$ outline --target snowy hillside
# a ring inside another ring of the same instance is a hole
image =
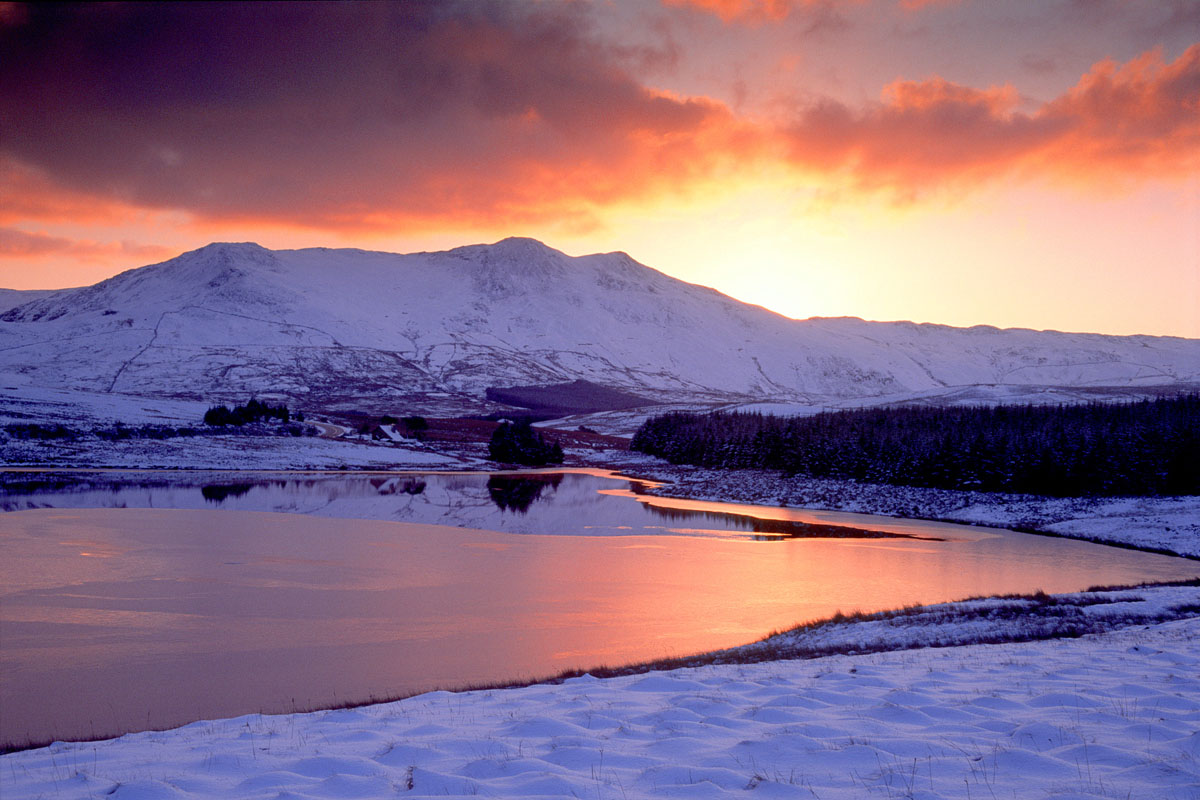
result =
[[[49,290],[20,290],[0,288],[0,313],[5,312],[17,306],[48,295],[54,293]]]
[[[991,392],[1030,386],[1139,387],[1200,382],[1200,341],[1166,337],[1127,337],[861,321],[853,318],[793,320],[657,272],[618,252],[573,258],[530,239],[507,239],[498,243],[408,255],[329,249],[271,251],[254,244],[213,244],[163,263],[128,271],[90,287],[40,294],[0,315],[0,385],[195,399],[244,399],[247,395],[276,393],[329,404],[378,403],[403,396],[410,403],[479,402],[488,388],[556,384],[581,379],[660,400],[681,401],[814,403],[961,391],[961,387],[987,386]]]

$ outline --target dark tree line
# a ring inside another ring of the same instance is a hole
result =
[[[9,438],[24,440],[59,440],[74,441],[89,435],[107,441],[114,441],[134,439],[162,439],[197,436],[201,431],[193,428],[145,424],[138,426],[130,426],[117,421],[113,426],[82,431],[71,429],[59,424],[44,425],[33,423],[12,424],[4,426],[3,431]]]
[[[793,474],[909,486],[1030,493],[1054,496],[1200,494],[1200,394],[1173,398],[1116,404],[931,408],[907,407],[830,412],[808,417],[778,417],[753,413],[669,414],[648,419],[633,438],[631,448],[672,461],[708,467],[779,469]]]
[[[215,406],[208,409],[205,414],[203,420],[205,424],[216,426],[232,425],[239,426],[252,422],[257,422],[267,419],[276,419],[283,423],[289,423],[291,416],[286,405],[272,406],[252,398],[247,404],[237,406],[232,409],[225,406]]]
[[[565,458],[562,449],[558,442],[548,441],[526,421],[514,423],[501,423],[494,431],[489,444],[489,457],[496,462],[534,466],[548,464],[561,464]]]

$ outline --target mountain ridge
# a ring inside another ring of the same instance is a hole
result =
[[[352,249],[269,250],[251,242],[214,243],[154,265],[129,270],[91,286],[39,295],[0,314],[0,371],[28,385],[151,396],[229,399],[265,392],[345,405],[408,399],[418,405],[483,403],[488,388],[562,384],[581,379],[662,402],[809,402],[878,397],[970,386],[1146,386],[1200,384],[1200,341],[1177,337],[1129,336],[908,322],[870,322],[854,317],[794,319],[645,267],[621,251],[572,257],[530,238],[514,237],[489,245],[469,245],[440,252],[398,254]]]

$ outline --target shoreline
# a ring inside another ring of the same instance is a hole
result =
[[[515,689],[432,692],[393,702],[306,714],[247,715],[96,742],[64,743],[0,755],[0,786],[16,797],[90,798],[94,796],[188,798],[443,796],[734,797],[753,789],[767,797],[920,797],[928,799],[971,797],[1190,797],[1200,781],[1195,713],[1200,712],[1200,619],[1190,618],[1071,638],[1009,644],[961,645],[748,664],[702,666],[604,679],[585,676]]]
[[[757,640],[729,648],[617,665],[594,665],[531,678],[504,679],[347,701],[307,706],[284,712],[258,712],[259,716],[305,715],[364,708],[399,702],[431,693],[461,694],[558,685],[580,678],[600,680],[712,666],[735,666],[770,662],[809,661],[835,656],[854,656],[933,648],[1034,643],[1110,633],[1132,627],[1157,624],[1200,617],[1200,576],[1193,580],[1092,588],[1081,592],[1022,595],[993,595],[866,613],[838,614],[769,633]],[[59,743],[82,744],[109,741],[137,734],[170,732],[206,721],[200,720],[179,725],[105,733],[87,737],[0,743],[0,756],[44,748]],[[1088,629],[1080,629],[1080,609],[1122,605],[1122,615],[1107,619],[1098,615],[1086,620]],[[947,638],[944,630],[969,620],[987,620],[993,627],[988,632],[960,632],[957,638]],[[1050,625],[1032,629],[1020,618],[1022,609],[1051,609]],[[1172,606],[1160,597],[1148,605],[1145,596],[1174,596],[1178,605]],[[1146,609],[1130,612],[1129,605],[1147,605]],[[853,636],[858,627],[870,634]]]
[[[1046,518],[1055,519],[1044,507],[1053,504],[1059,517],[1110,504],[1148,504],[1159,510],[1182,505],[1185,514],[1200,507],[1200,498],[1035,498],[857,484],[846,481],[816,481],[792,478],[767,471],[708,470],[670,465],[661,460],[628,453],[593,453],[589,463],[533,469],[486,469],[487,464],[462,464],[450,469],[362,466],[357,469],[306,469],[202,467],[168,468],[69,466],[0,466],[0,486],[7,476],[20,480],[42,475],[115,477],[140,474],[153,476],[168,485],[209,475],[218,480],[235,481],[253,476],[380,476],[480,474],[527,475],[562,473],[585,474],[627,480],[636,484],[632,493],[670,500],[720,501],[724,503],[805,509],[998,528],[1061,539],[1076,539],[1127,549],[1177,557],[1193,562],[1200,560],[1200,545],[1190,553],[1151,544],[1021,525],[1032,507]],[[591,670],[614,676],[649,670],[711,662],[724,651],[715,651]],[[490,681],[488,687],[534,685],[561,678],[561,674],[527,679]],[[941,510],[950,509],[950,513],[919,514],[924,505]],[[1200,527],[1200,509],[1191,523]],[[380,702],[380,698],[371,695],[364,703]],[[313,706],[310,710],[328,709],[324,703]],[[582,674],[581,670],[569,670],[567,675]],[[449,687],[450,691],[463,691],[464,687]]]
[[[621,474],[642,476],[660,485],[647,493],[662,496],[827,511],[835,511],[1008,529],[1016,532],[1072,539],[1196,560],[1200,559],[1200,496],[1149,497],[1133,496],[1059,498],[856,483],[852,481],[790,477],[768,470],[714,470],[679,466],[661,463],[617,466]]]
[[[925,798],[955,797],[965,787],[986,796],[1077,784],[1083,797],[1098,787],[1127,786],[1153,797],[1200,784],[1195,738],[1177,732],[1200,707],[1200,680],[1181,685],[1176,673],[1200,666],[1200,583],[1199,579],[1181,583],[1099,588],[1067,594],[975,598],[861,615],[835,615],[725,650],[552,675],[335,704],[281,714],[254,714],[104,737],[0,747],[0,782],[19,796],[89,797],[99,794],[181,797],[328,796],[322,787],[346,797],[388,794],[521,797],[536,794],[622,796],[723,796],[753,789],[784,797],[804,788],[813,796],[914,795],[918,769],[927,769]],[[506,473],[603,472],[643,484],[650,495],[760,504],[826,493],[828,505],[795,507],[880,514],[920,500],[920,494],[900,487],[867,487],[867,500],[848,509],[838,493],[863,491],[859,485],[813,486],[763,473],[744,475],[679,468],[634,457],[561,469],[511,470]],[[186,475],[480,473],[488,469],[163,469],[30,466],[4,469],[2,474],[68,473]],[[941,496],[957,515],[936,521],[1010,528],[1035,500]],[[1117,505],[1150,504],[1143,516],[1189,509],[1200,498],[1126,499]],[[1097,500],[1072,500],[1050,510],[1077,522],[1097,519]],[[943,743],[953,725],[962,726],[963,745]],[[777,686],[789,705],[762,704]],[[1136,748],[1120,725],[1140,726]],[[579,751],[579,758],[562,764],[554,753]],[[1073,539],[1084,536],[1032,530],[1023,532]],[[831,693],[835,677],[854,691]],[[711,711],[692,721],[691,708]]]
[[[1022,533],[1072,539],[1200,561],[1200,496],[1156,497],[1131,496],[1060,498],[856,483],[852,481],[790,477],[769,470],[717,470],[674,465],[657,458],[619,451],[575,454],[574,463],[542,468],[505,468],[482,459],[443,454],[441,465],[370,460],[356,465],[145,466],[122,464],[64,466],[32,463],[0,467],[0,474],[86,473],[111,474],[142,472],[166,476],[204,473],[249,474],[327,474],[331,475],[495,473],[508,475],[565,472],[601,472],[646,485],[646,493],[660,497],[867,514],[886,517],[1002,528]],[[396,456],[394,448],[347,442],[343,443]],[[438,454],[415,450],[424,460]]]

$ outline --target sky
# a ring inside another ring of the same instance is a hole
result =
[[[409,253],[529,235],[572,255],[623,250],[646,265],[796,318],[827,316],[1200,338],[1200,2],[1189,0],[552,0],[545,1],[396,3],[0,5],[0,287],[53,288],[82,285],[216,241],[254,241],[271,248],[344,247]]]

